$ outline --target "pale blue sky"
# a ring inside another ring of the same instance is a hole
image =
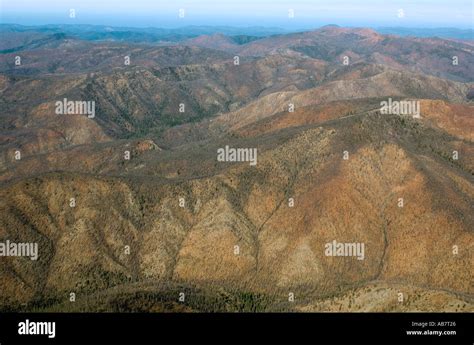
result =
[[[447,27],[472,28],[473,16],[473,0],[308,0],[213,0],[96,0],[0,0],[1,11],[0,22],[27,24],[67,23],[133,26],[155,26],[172,27],[190,25],[276,26],[285,28],[306,27],[334,24],[350,26],[395,26],[418,27]],[[68,11],[73,7],[76,11],[76,19],[70,19]],[[181,7],[185,10],[185,18],[178,18],[178,12]],[[287,18],[289,9],[294,9],[294,19]],[[399,9],[403,10],[403,16],[399,16]]]

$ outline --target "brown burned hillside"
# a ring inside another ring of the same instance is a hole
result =
[[[313,32],[268,37],[231,39],[222,35],[200,37],[169,46],[83,41],[68,37],[23,39],[26,48],[1,54],[0,199],[0,241],[35,242],[39,244],[39,260],[22,257],[0,257],[0,310],[70,311],[474,311],[473,265],[474,261],[474,106],[467,96],[473,88],[472,45],[440,39],[416,39],[380,35],[370,30],[327,27]],[[63,99],[96,101],[96,116],[56,115],[54,103]],[[257,165],[217,161],[216,151],[226,146],[258,149]],[[422,117],[381,113],[381,101],[419,100]],[[326,256],[325,245],[333,241],[365,244],[365,258]],[[462,58],[458,67],[449,64],[453,48]],[[24,63],[18,70],[11,62],[15,55],[22,54]],[[131,66],[123,66],[123,55],[131,54]],[[350,65],[342,65],[341,56],[351,56]],[[186,105],[184,113],[178,112],[180,102]],[[232,61],[235,55],[241,56],[238,66]],[[71,292],[76,294],[76,302],[69,302]]]

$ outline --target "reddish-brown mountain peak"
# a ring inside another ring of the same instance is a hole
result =
[[[355,30],[354,28],[354,32],[361,36],[373,38],[382,36],[374,30],[369,28],[356,28]]]
[[[314,31],[312,32],[315,33],[320,34],[322,33],[326,35],[339,35],[348,31],[348,29],[347,28],[343,28],[336,25],[328,25],[321,27]]]
[[[374,30],[369,28],[346,28],[340,27],[336,25],[329,25],[320,28],[312,33],[322,34],[326,36],[337,36],[351,34],[355,34],[359,36],[363,39],[368,39],[372,40],[377,41],[383,38],[383,36],[379,34]]]
[[[337,25],[333,24],[331,24],[323,26],[316,30],[317,31],[330,31],[334,32],[343,30],[345,29]]]
[[[207,42],[211,41],[215,42],[216,40],[221,41],[230,42],[229,38],[226,36],[220,33],[213,33],[215,34],[207,35],[202,35],[190,40],[190,41],[201,42]]]
[[[221,49],[223,50],[233,48],[237,46],[230,38],[220,33],[216,33],[211,35],[202,35],[188,40],[184,43],[187,45],[202,47],[214,49]]]

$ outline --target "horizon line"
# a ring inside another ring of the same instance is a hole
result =
[[[274,25],[245,25],[207,24],[192,24],[177,26],[146,26],[98,24],[84,23],[69,23],[53,22],[45,24],[23,24],[16,22],[2,22],[0,17],[0,25],[9,26],[35,27],[56,26],[86,26],[105,27],[125,29],[168,29],[166,30],[180,29],[192,27],[213,28],[229,28],[250,29],[254,28],[263,29],[275,29],[289,31],[302,30],[309,31],[326,27],[352,28],[353,29],[359,28],[382,29],[411,29],[434,30],[442,30],[451,29],[463,31],[474,31],[474,28],[470,28],[450,26],[438,26],[434,27],[420,26],[402,26],[380,25],[343,25],[332,23],[324,24],[311,27],[291,28]]]

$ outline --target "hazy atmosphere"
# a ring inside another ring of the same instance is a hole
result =
[[[305,29],[318,27],[327,24],[335,24],[343,26],[358,26],[443,27],[472,28],[473,3],[469,0],[420,0],[416,1],[402,0],[362,0],[358,1],[344,0],[323,1],[311,0],[280,1],[276,0],[247,0],[215,1],[210,0],[192,1],[158,1],[146,0],[124,1],[102,0],[67,1],[49,0],[42,1],[32,0],[17,1],[5,0],[1,2],[1,22],[6,23],[14,23],[27,25],[50,24],[94,24],[144,27],[173,27],[189,25],[276,26],[287,29]],[[69,9],[76,9],[76,19],[69,18]],[[184,18],[179,18],[179,9],[184,9]],[[294,18],[289,18],[288,11],[293,10]]]

